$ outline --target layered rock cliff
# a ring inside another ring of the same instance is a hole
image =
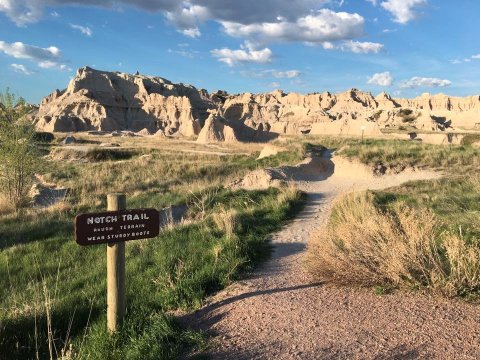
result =
[[[118,130],[130,130],[137,131],[145,128],[153,133],[160,129],[169,135],[177,134],[185,136],[197,135],[201,129],[201,125],[208,115],[208,109],[215,107],[206,91],[182,84],[173,84],[169,81],[162,78],[100,71],[85,67],[78,70],[76,75],[70,82],[66,90],[61,91],[57,90],[45,98],[41,103],[36,119],[36,127],[45,131],[63,132],[93,130],[113,131]]]
[[[164,78],[102,71],[85,67],[78,70],[66,89],[62,91],[57,90],[43,99],[35,119],[37,130],[64,132],[92,130],[112,131],[117,130],[129,130],[138,131],[144,129],[151,133],[161,132],[168,136],[194,137],[201,134],[200,141],[226,141],[249,140],[267,137],[271,134],[293,134],[308,133],[332,135],[380,135],[383,128],[404,128],[435,131],[442,131],[446,129],[471,129],[480,127],[480,96],[457,98],[444,95],[423,95],[415,99],[394,99],[384,92],[377,96],[354,89],[339,94],[317,93],[304,95],[295,93],[286,94],[281,91],[259,94],[244,93],[232,96],[223,91],[210,94],[205,90],[182,84],[174,84]]]

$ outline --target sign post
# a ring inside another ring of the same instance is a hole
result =
[[[110,332],[116,332],[118,327],[124,316],[126,307],[125,288],[125,241],[115,243],[107,243],[107,325]],[[126,198],[125,194],[107,194],[107,211],[117,211],[126,209]]]
[[[94,245],[107,243],[107,322],[108,330],[112,333],[118,330],[119,325],[124,317],[126,308],[125,283],[125,241],[152,238],[158,236],[160,229],[160,217],[157,209],[126,209],[126,194],[115,193],[107,195],[107,212],[82,214],[75,216],[75,232],[76,242],[80,245]]]

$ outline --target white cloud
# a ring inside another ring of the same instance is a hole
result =
[[[33,1],[21,0],[0,0],[0,12],[4,12],[11,20],[15,22],[17,26],[23,26],[26,24],[38,21],[41,18],[45,4],[42,1],[39,5]]]
[[[193,38],[196,38],[201,36],[201,33],[199,29],[197,28],[187,28],[189,29],[184,29],[179,31],[186,36]]]
[[[328,42],[324,42],[321,44],[324,49],[328,50],[332,50],[336,48],[336,47],[332,42],[326,41]]]
[[[325,42],[320,45],[326,50],[339,50],[351,52],[359,54],[375,53],[379,53],[384,48],[384,44],[369,42],[362,42],[350,40],[346,40],[337,45],[331,42]]]
[[[263,78],[272,78],[279,79],[294,79],[299,77],[303,74],[298,70],[280,70],[271,69],[267,70],[244,70],[240,71],[241,75],[246,77],[258,79]]]
[[[358,14],[354,14],[343,12],[337,12],[327,9],[323,9],[316,12],[299,18],[293,22],[282,19],[277,22],[254,23],[246,25],[238,22],[222,21],[224,31],[229,35],[235,37],[241,37],[254,40],[261,43],[268,43],[277,41],[284,42],[293,42],[298,41],[313,44],[323,44],[334,41],[352,39],[363,35],[364,18]]]
[[[298,77],[301,75],[301,72],[298,70],[279,71],[275,70],[269,70],[265,72],[272,74],[271,75],[276,78],[285,78],[290,79]]]
[[[54,61],[50,61],[48,60],[46,61],[42,61],[38,63],[38,65],[40,68],[47,69],[55,69],[63,71],[71,71],[72,69],[66,65]]]
[[[391,86],[393,82],[393,78],[391,74],[387,71],[388,72],[377,73],[368,79],[368,84],[376,85],[385,87],[389,87]]]
[[[56,18],[60,17],[60,14],[58,12],[54,11],[53,10],[50,14],[51,16]]]
[[[354,53],[379,53],[384,47],[384,45],[382,44],[370,42],[361,42],[355,41],[349,40],[351,41],[346,41],[339,46],[340,49],[344,51],[350,51]]]
[[[187,7],[179,7],[174,11],[170,11],[166,12],[167,19],[177,27],[182,34],[193,38],[198,37],[202,34],[199,29],[199,25],[207,20],[211,17],[209,9],[203,6],[191,5]]]
[[[394,16],[394,21],[403,24],[405,24],[414,19],[418,16],[416,9],[420,6],[427,5],[427,0],[388,0],[382,2],[381,5],[384,9],[390,12]]]
[[[31,45],[25,44],[21,42],[7,43],[3,41],[0,41],[0,52],[18,59],[27,59],[37,63],[39,67],[47,69],[53,69],[53,68],[64,71],[67,70],[71,70],[65,64],[60,64],[61,52],[56,46],[51,46],[47,48],[43,48]]]
[[[268,85],[268,86],[272,88],[276,89],[280,88],[280,83],[278,82],[273,82]]]
[[[183,49],[180,50],[168,49],[167,52],[170,53],[178,55],[184,57],[192,59],[195,58],[198,53],[197,51],[190,51]]]
[[[377,0],[367,0],[365,1],[369,2],[374,6],[378,5],[377,4]]]
[[[413,77],[412,78],[404,82],[399,86],[402,88],[408,88],[429,87],[447,87],[451,85],[451,81],[443,79],[435,78]]]
[[[36,60],[38,61],[59,59],[61,52],[57,47],[51,46],[47,48],[43,48],[22,43],[23,42],[15,42],[10,44],[0,40],[0,50],[6,54],[15,58]]]
[[[18,73],[21,73],[25,75],[30,75],[34,73],[31,71],[25,66],[21,64],[16,64],[14,63],[10,65],[10,68],[14,71]]]
[[[213,56],[218,58],[219,61],[223,62],[229,66],[232,66],[238,63],[266,63],[271,62],[272,52],[269,48],[265,48],[260,50],[255,50],[251,43],[245,42],[241,47],[241,49],[234,50],[226,48],[212,50],[211,52]]]
[[[462,59],[456,59],[450,60],[450,63],[455,64],[469,63],[470,62],[473,60],[480,60],[480,54],[476,54],[478,55],[473,55],[470,57]]]
[[[70,24],[70,26],[71,28],[79,31],[83,34],[89,37],[91,37],[93,34],[92,30],[88,27],[74,24]]]

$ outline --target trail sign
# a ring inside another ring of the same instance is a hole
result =
[[[155,209],[129,209],[127,210],[111,211],[99,213],[90,213],[78,215],[75,220],[75,230],[76,242],[81,245],[92,245],[106,243],[114,243],[141,239],[152,238],[158,236],[160,228],[160,219],[159,212]]]
[[[107,194],[107,212],[80,214],[75,217],[75,234],[76,242],[80,245],[91,245],[107,243],[107,329],[112,333],[116,332],[125,314],[126,308],[125,281],[125,241],[157,237],[160,230],[160,213],[155,209],[126,209],[126,195],[119,193]]]

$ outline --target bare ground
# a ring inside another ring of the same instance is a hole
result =
[[[334,156],[332,159],[284,169],[308,195],[307,205],[298,217],[272,236],[274,250],[271,259],[247,279],[233,285],[210,299],[209,303],[198,311],[183,318],[192,328],[204,330],[213,335],[212,347],[209,353],[213,359],[480,359],[480,314],[478,306],[455,300],[448,300],[417,293],[396,292],[388,295],[375,295],[372,289],[346,287],[338,287],[313,281],[304,268],[304,257],[310,232],[326,222],[333,202],[341,193],[363,189],[378,189],[398,185],[408,180],[425,179],[440,176],[431,172],[407,172],[394,176],[375,177],[362,165],[350,163]]]

